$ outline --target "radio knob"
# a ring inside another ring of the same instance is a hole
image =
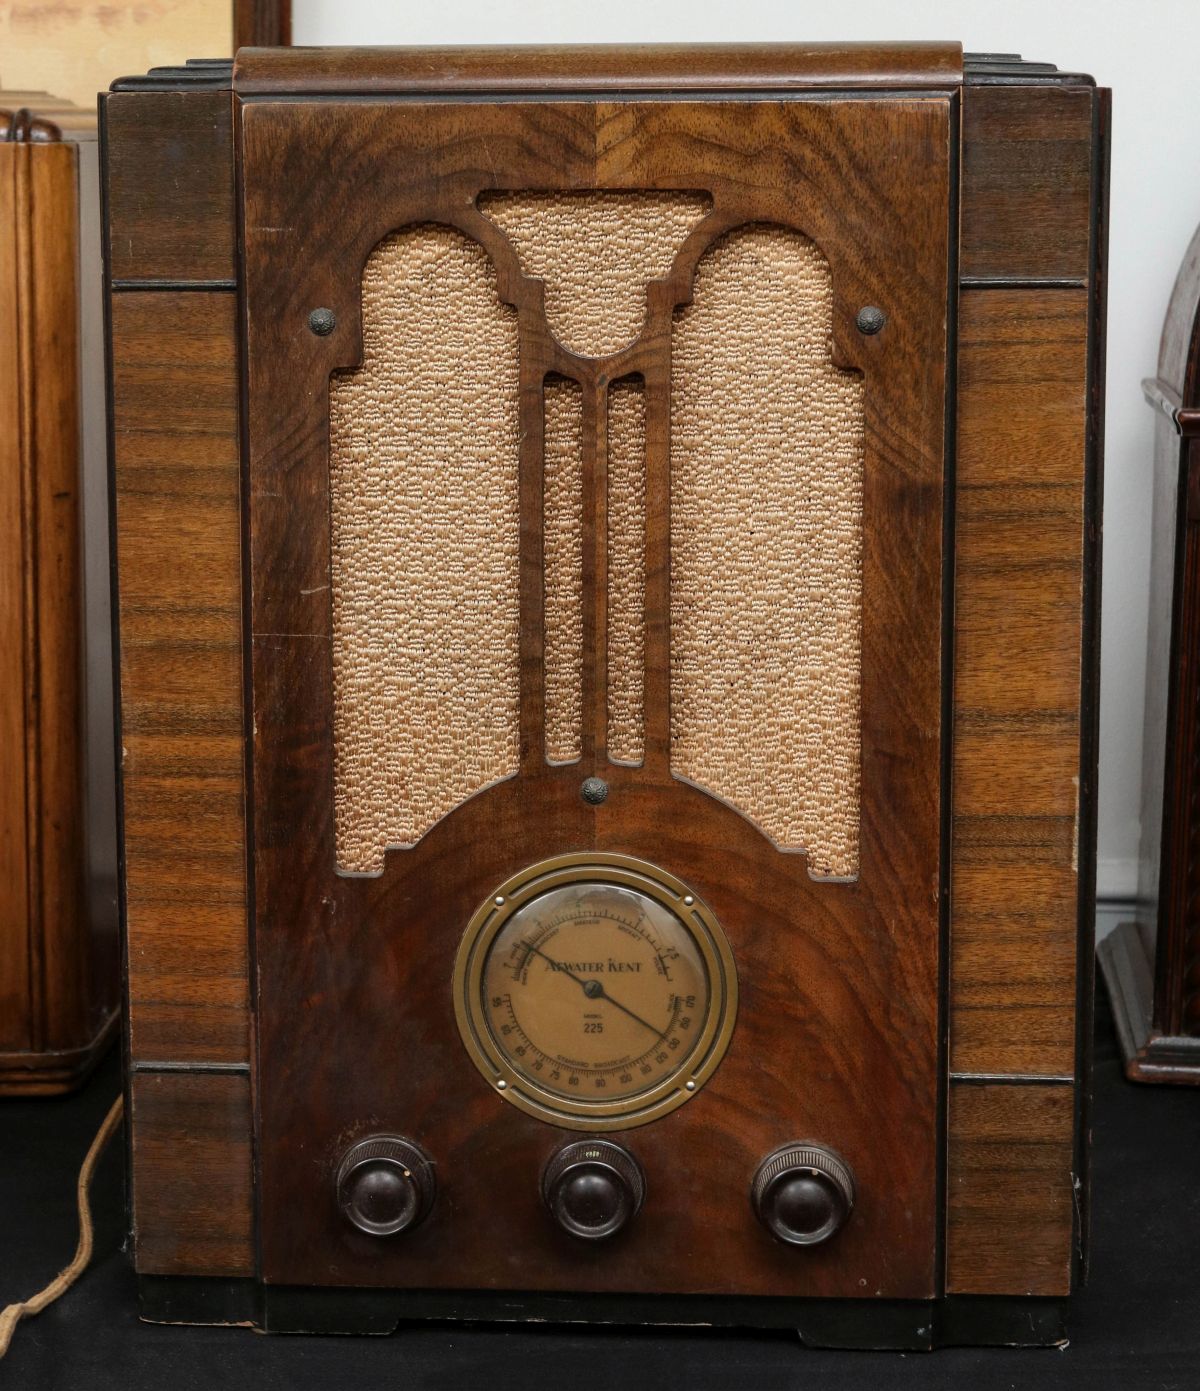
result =
[[[852,1171],[841,1158],[825,1147],[812,1144],[791,1144],[774,1151],[760,1165],[753,1180],[752,1199],[755,1213],[771,1233],[784,1242],[795,1245],[813,1245],[829,1239],[843,1226],[854,1205],[855,1185]]]
[[[436,1195],[436,1183],[432,1162],[415,1142],[396,1136],[378,1135],[357,1142],[343,1156],[336,1176],[336,1199],[343,1216],[358,1229],[372,1236],[390,1236],[415,1227],[427,1216]]]
[[[542,1191],[547,1208],[561,1227],[571,1235],[589,1240],[605,1239],[619,1232],[639,1211],[645,1194],[645,1180],[640,1165],[630,1152],[613,1141],[575,1141],[558,1150],[549,1162],[543,1174]]]

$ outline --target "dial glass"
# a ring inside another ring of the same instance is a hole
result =
[[[687,1099],[713,1071],[728,1041],[737,987],[727,942],[711,914],[683,884],[653,867],[614,856],[550,862],[508,882],[474,918],[460,953],[460,1026],[477,1065],[507,1099],[545,1118],[584,1128],[643,1123]]]
[[[692,935],[668,908],[638,891],[611,884],[582,882],[552,889],[528,902],[510,917],[491,947],[482,983],[491,1034],[514,1068],[561,1098],[629,1097],[654,1085],[689,1057],[708,1009],[709,986],[703,959]]]

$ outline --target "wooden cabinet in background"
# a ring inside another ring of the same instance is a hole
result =
[[[115,1034],[119,996],[116,891],[116,851],[103,374],[103,350],[96,128],[94,113],[36,92],[0,92],[0,1095],[63,1092],[81,1082]]]
[[[1112,1001],[1128,1077],[1138,1081],[1200,1084],[1200,234],[1198,230],[1183,261],[1166,316],[1156,377],[1143,383],[1146,397],[1156,411],[1152,496],[1152,552],[1137,914],[1099,943],[1099,960]]]

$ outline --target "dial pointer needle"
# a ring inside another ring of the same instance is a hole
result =
[[[531,943],[524,943],[528,953],[538,955],[555,970],[566,975],[581,986],[588,998],[602,998],[653,1033],[663,1042],[667,1036],[651,1024],[608,994],[602,982],[585,980],[565,966],[551,958]]]

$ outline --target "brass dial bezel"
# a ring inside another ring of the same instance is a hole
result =
[[[721,1061],[729,1045],[736,1019],[738,996],[736,968],[730,945],[714,914],[687,885],[661,868],[629,856],[586,852],[552,857],[529,867],[500,884],[471,917],[457,951],[453,976],[454,1006],[460,1034],[472,1062],[498,1095],[537,1119],[571,1130],[600,1131],[634,1128],[664,1116],[699,1093]],[[509,1061],[491,1033],[484,1004],[483,975],[492,943],[514,913],[547,890],[582,882],[607,883],[636,890],[660,903],[679,920],[695,942],[708,977],[709,1001],[704,1023],[691,1049],[670,1073],[643,1092],[628,1097],[601,1101],[573,1101],[541,1088]]]

